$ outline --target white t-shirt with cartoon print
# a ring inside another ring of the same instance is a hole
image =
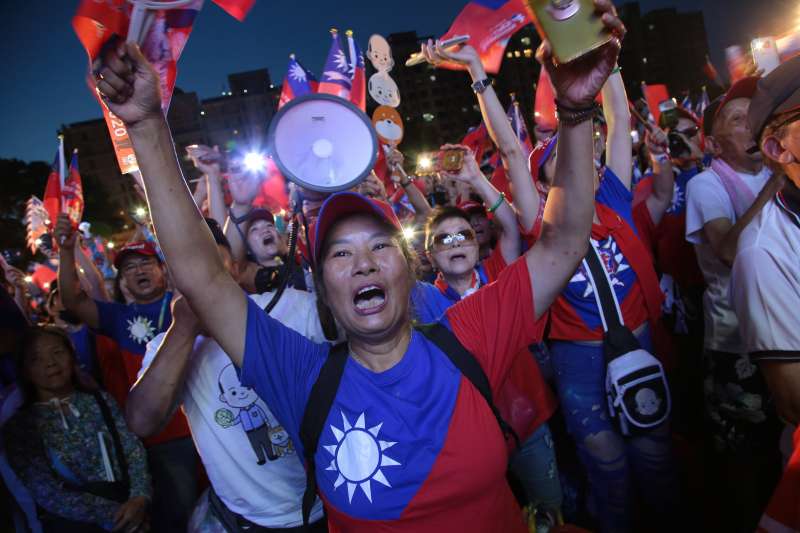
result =
[[[250,388],[241,386],[238,370],[216,342],[210,337],[197,336],[183,391],[179,396],[194,442],[215,492],[230,510],[259,525],[275,528],[287,528],[302,525],[301,503],[306,484],[305,471],[287,432],[282,428],[262,399]],[[325,338],[319,323],[315,296],[310,293],[287,288],[270,315],[314,342],[323,342]],[[140,374],[151,364],[164,337],[162,332],[149,343]],[[262,309],[270,302],[273,293],[249,296]],[[323,517],[322,503],[318,499],[309,519],[315,521]]]

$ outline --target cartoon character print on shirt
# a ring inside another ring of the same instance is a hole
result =
[[[127,320],[129,338],[139,344],[145,344],[152,340],[156,334],[156,330],[154,326],[153,321],[145,316],[139,315],[131,320]]]
[[[383,467],[400,466],[399,462],[386,455],[385,451],[397,443],[378,439],[383,422],[367,429],[365,413],[360,414],[353,425],[344,413],[340,411],[342,418],[342,427],[329,426],[336,442],[325,445],[324,437],[321,443],[323,448],[333,456],[330,465],[325,469],[339,474],[333,484],[334,491],[344,484],[347,486],[348,502],[352,503],[356,488],[360,488],[367,500],[372,503],[371,481],[374,481],[388,487],[392,486],[383,471]]]
[[[227,429],[239,424],[245,432],[256,456],[257,465],[263,465],[268,460],[272,461],[295,452],[287,431],[276,422],[266,406],[253,389],[242,386],[233,364],[227,364],[220,372],[218,379],[220,394],[219,400],[236,411],[225,408],[218,409],[215,413],[214,419],[222,427]]]

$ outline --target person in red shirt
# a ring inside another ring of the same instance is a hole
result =
[[[314,459],[317,484],[327,508],[330,528],[339,531],[527,531],[504,477],[507,455],[500,429],[486,402],[435,346],[411,326],[408,296],[415,281],[401,227],[389,205],[351,193],[336,193],[324,203],[310,237],[319,297],[331,307],[348,340],[349,356]],[[159,240],[178,287],[207,329],[242,372],[242,384],[255,388],[296,442],[309,392],[331,347],[306,341],[253,306],[223,266],[205,223],[185,186],[161,106],[156,75],[136,46],[127,44],[108,54],[96,85],[114,113],[125,122],[139,162]],[[517,353],[542,335],[538,322],[584,254],[591,222],[592,196],[591,111],[596,96],[618,57],[620,43],[616,38],[582,60],[556,67],[547,42],[538,53],[550,74],[560,106],[560,144],[572,157],[560,160],[540,239],[526,254],[503,272],[497,282],[453,307],[442,322],[479,361],[495,391],[503,383]],[[625,30],[610,1],[595,0],[606,29],[620,38]]]

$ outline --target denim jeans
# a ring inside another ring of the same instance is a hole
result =
[[[677,496],[677,485],[672,458],[668,423],[645,434],[623,438],[609,416],[605,390],[606,361],[601,346],[554,340],[551,344],[551,354],[557,390],[568,429],[575,441],[581,460],[587,471],[590,487],[590,497],[601,532],[632,531],[634,515],[634,493],[641,499],[648,511],[651,527],[655,524],[663,526],[674,521]],[[652,350],[649,332],[645,331],[638,339],[645,350]]]
[[[528,500],[535,507],[539,507],[557,513],[560,509],[562,501],[562,492],[554,448],[554,444],[548,424],[544,422],[521,446],[511,458],[511,469],[524,487]]]
[[[153,533],[185,531],[195,503],[199,495],[198,478],[199,458],[191,438],[186,437],[154,445],[147,449],[148,461],[153,484],[153,494],[151,510],[151,529]]]

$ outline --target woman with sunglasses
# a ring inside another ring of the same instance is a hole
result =
[[[325,202],[310,236],[318,291],[345,332],[349,354],[315,454],[316,479],[332,529],[354,531],[527,531],[505,478],[505,443],[496,419],[475,387],[462,376],[442,351],[412,326],[409,295],[415,283],[413,264],[397,218],[389,206],[354,193],[336,193]],[[112,111],[126,123],[141,168],[159,241],[179,287],[204,326],[242,370],[242,383],[257,390],[301,449],[299,432],[308,397],[332,346],[311,343],[252,306],[221,264],[215,245],[183,181],[160,102],[156,75],[135,45],[124,45],[108,54],[97,85]],[[540,319],[585,253],[592,211],[592,170],[590,110],[619,53],[619,39],[614,40],[581,60],[555,67],[548,44],[541,46],[539,56],[550,72],[560,104],[562,150],[572,155],[560,161],[540,240],[525,256],[508,267],[496,282],[449,309],[441,322],[479,361],[496,393],[519,351],[542,336]],[[625,30],[608,0],[595,0],[607,30],[620,37]]]

